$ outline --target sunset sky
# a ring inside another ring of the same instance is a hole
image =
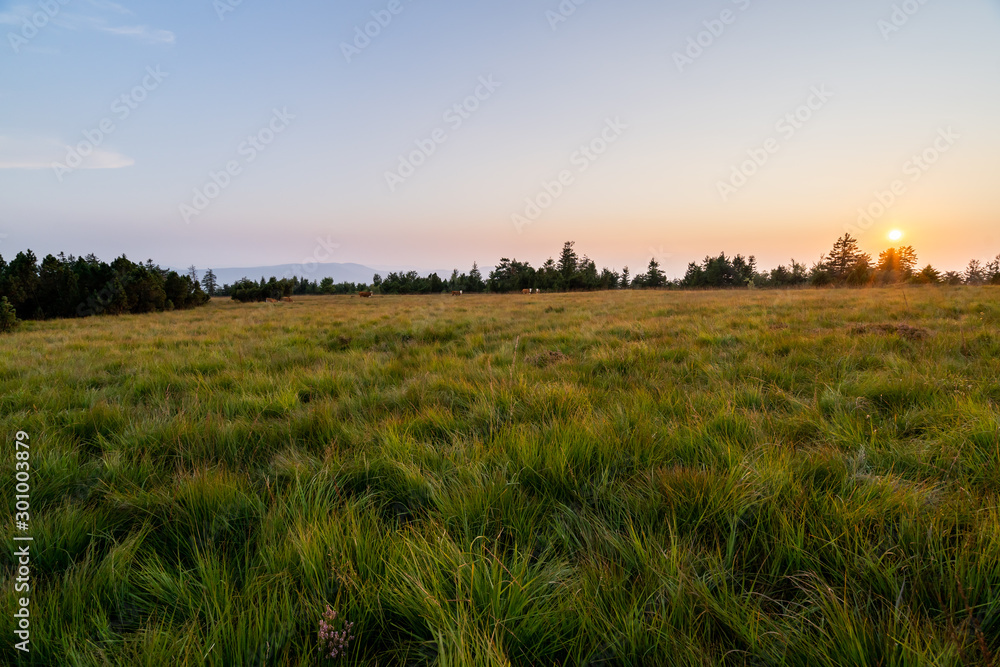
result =
[[[19,250],[117,255],[174,266],[225,267],[290,263],[321,255],[326,261],[439,269],[494,264],[502,255],[540,264],[570,239],[601,266],[643,268],[655,254],[670,275],[681,275],[687,262],[720,252],[755,254],[765,268],[794,257],[811,265],[848,228],[873,255],[890,245],[889,232],[898,229],[924,262],[949,270],[1000,254],[1000,0],[850,0],[822,3],[781,0],[656,1],[648,0],[375,0],[363,2],[228,0],[113,2],[105,0],[17,0],[0,3],[0,252],[7,260]],[[859,209],[880,213],[858,227]]]

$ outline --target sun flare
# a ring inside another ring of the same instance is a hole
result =
[[[898,230],[894,230],[889,233],[889,239],[892,241],[898,241],[902,239],[904,235],[902,231]]]

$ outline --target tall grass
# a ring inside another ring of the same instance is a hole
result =
[[[24,430],[32,436],[32,653],[21,656],[10,639],[0,644],[3,663],[31,665],[324,665],[316,630],[327,604],[356,626],[343,665],[994,665],[1000,653],[1000,291],[988,287],[866,291],[600,294],[493,297],[309,298],[278,306],[217,301],[198,311],[31,323],[0,339],[0,425],[4,434]],[[14,558],[0,551],[0,614],[12,619]],[[0,492],[13,508],[13,455],[9,447]]]

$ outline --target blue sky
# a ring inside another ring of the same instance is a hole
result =
[[[0,255],[20,251],[122,254],[176,266],[233,266],[290,263],[317,256],[329,261],[439,268],[493,263],[503,255],[540,263],[571,238],[600,265],[641,267],[655,254],[674,275],[690,260],[723,250],[756,255],[767,266],[793,257],[811,263],[849,228],[872,253],[888,246],[887,232],[900,228],[924,260],[948,269],[1000,253],[1000,189],[995,186],[1000,139],[1000,12],[999,0],[847,0],[837,3],[747,0],[676,2],[588,0],[562,15],[559,0],[302,2],[205,0],[165,3],[94,0],[0,1]],[[375,35],[345,56],[345,49],[365,27]],[[886,210],[859,227],[859,210],[878,212],[880,197]],[[915,167],[912,159],[926,153],[934,162]]]

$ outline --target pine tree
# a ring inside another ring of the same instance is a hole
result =
[[[19,252],[7,267],[5,273],[7,294],[20,319],[35,318],[39,313],[40,305],[37,299],[39,288],[39,278],[36,254],[29,250],[25,252]]]
[[[665,275],[660,269],[659,264],[655,258],[651,258],[646,274],[644,284],[645,287],[660,288],[666,283]]]
[[[472,269],[470,271],[468,278],[468,291],[474,293],[480,293],[486,290],[486,285],[478,266],[477,262],[474,262]]]
[[[979,260],[971,260],[964,274],[964,279],[966,284],[975,285],[982,285],[986,280],[986,272]]]
[[[217,287],[217,279],[212,269],[208,269],[201,281],[203,287],[208,296],[212,297],[216,295]]]
[[[988,283],[994,285],[1000,285],[1000,255],[999,255],[987,265],[985,273],[986,273],[985,277]]]
[[[863,260],[870,263],[871,257],[859,250],[857,240],[848,233],[837,240],[824,262],[824,267],[832,279],[838,282],[845,280],[859,262]]]
[[[12,331],[18,326],[19,322],[14,308],[5,296],[0,298],[0,333],[4,333]]]
[[[578,256],[574,250],[575,242],[569,241],[564,244],[558,264],[558,269],[564,281],[570,281],[577,270],[578,262]]]
[[[917,254],[911,245],[898,248],[890,248],[880,253],[878,266],[878,270],[887,273],[893,273],[897,279],[909,279],[913,274],[917,261]]]
[[[940,272],[935,269],[929,264],[921,270],[915,277],[916,282],[927,284],[940,284],[942,280]]]

